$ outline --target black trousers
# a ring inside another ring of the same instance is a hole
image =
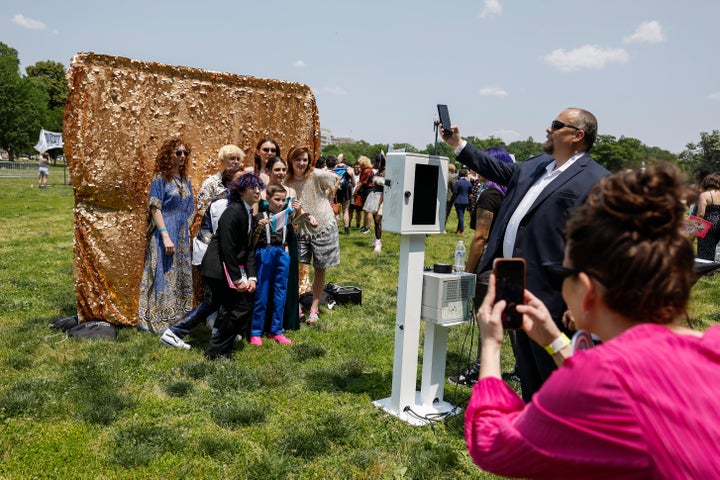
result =
[[[252,315],[254,294],[242,292],[229,288],[226,280],[204,277],[204,278],[212,292],[213,300],[220,303],[222,307],[215,322],[216,333],[211,339],[205,353],[206,358],[211,359],[230,356],[232,352],[234,341],[238,334],[248,335]]]
[[[531,400],[534,393],[538,391],[544,382],[557,367],[552,357],[540,346],[531,339],[528,336],[523,330],[517,330],[515,336],[515,341],[513,344],[513,349],[517,364],[517,374],[520,379],[523,400],[527,403]]]

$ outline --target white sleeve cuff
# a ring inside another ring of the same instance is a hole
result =
[[[462,140],[460,145],[454,150],[454,152],[456,156],[460,154],[467,144],[467,142],[466,140]]]

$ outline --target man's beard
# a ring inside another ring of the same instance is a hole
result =
[[[554,143],[552,139],[547,139],[545,143],[543,145],[543,152],[548,154],[552,154],[554,150]]]

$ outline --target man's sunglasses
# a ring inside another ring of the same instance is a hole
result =
[[[190,150],[177,150],[175,153],[176,157],[180,157],[184,155],[185,157],[189,157],[190,153],[191,153]]]
[[[580,128],[562,122],[558,120],[553,120],[551,123],[551,130],[554,131],[561,129],[565,127],[571,128],[577,130],[581,130]]]

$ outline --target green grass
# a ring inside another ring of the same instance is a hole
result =
[[[294,343],[287,348],[268,341],[258,349],[239,344],[233,359],[209,362],[202,357],[209,333],[203,326],[188,337],[192,350],[176,350],[163,347],[156,336],[122,328],[116,340],[67,340],[46,327],[55,319],[75,312],[72,261],[72,189],[62,184],[62,169],[51,169],[51,189],[37,190],[32,179],[0,179],[0,323],[0,478],[218,478],[467,479],[497,478],[478,469],[469,458],[464,444],[462,415],[429,427],[413,427],[375,408],[371,402],[391,395],[399,235],[384,234],[382,254],[376,255],[368,245],[372,236],[356,233],[341,235],[342,265],[328,271],[328,282],[362,286],[364,305],[322,310],[319,327],[287,332]],[[720,290],[716,278],[703,278],[695,288],[691,314],[696,325],[703,329],[720,320],[716,307]],[[476,345],[476,331],[469,325],[450,328],[446,373],[453,374],[468,362]],[[451,261],[457,236],[450,234],[427,237],[425,264]],[[445,400],[465,406],[471,390],[446,384]],[[513,363],[509,350],[503,358],[506,369]]]

